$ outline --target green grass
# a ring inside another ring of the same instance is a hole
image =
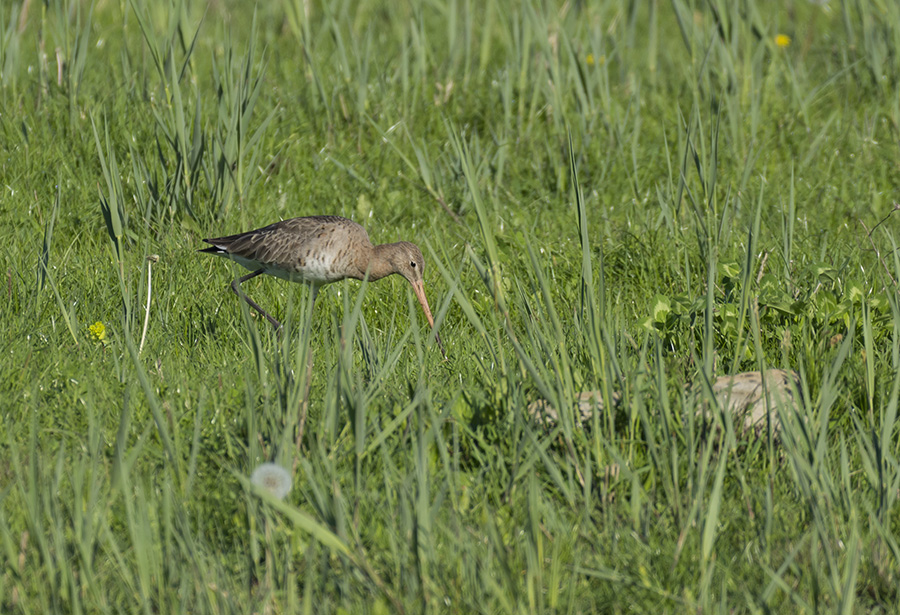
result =
[[[0,353],[0,613],[317,613],[900,612],[900,428],[900,270],[895,211],[900,115],[900,10],[893,2],[650,1],[646,2],[302,2],[95,1],[0,4]],[[322,290],[311,321],[302,287],[257,277],[244,290],[288,326],[281,340],[227,289],[240,267],[196,253],[202,239],[262,226],[282,218],[327,213],[353,218],[378,242],[414,240],[427,257],[426,288],[450,360],[443,361],[406,281],[395,276],[371,285],[339,283]],[[782,435],[739,436],[721,411],[702,421],[685,385],[768,366],[798,370],[806,403],[799,417],[785,408]],[[265,460],[291,469],[294,488],[282,503],[253,488],[247,477]],[[607,404],[582,428],[575,422],[573,399],[583,390],[599,390]],[[528,417],[527,405],[542,397],[561,409],[559,426],[546,430]],[[305,412],[306,344],[315,361]]]

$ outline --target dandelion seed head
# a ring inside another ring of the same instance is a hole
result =
[[[278,464],[272,463],[263,463],[256,468],[250,477],[253,484],[267,491],[279,500],[283,500],[291,490],[292,484],[292,480],[290,472]]]

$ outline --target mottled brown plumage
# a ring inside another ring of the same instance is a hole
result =
[[[309,283],[313,292],[313,300],[322,285],[347,278],[377,280],[395,273],[400,274],[410,282],[421,305],[430,326],[434,328],[434,321],[425,295],[423,282],[424,260],[418,246],[408,242],[373,245],[363,227],[352,221],[338,216],[314,216],[289,219],[247,232],[229,236],[203,240],[214,246],[200,251],[234,260],[252,272],[233,281],[231,289],[279,329],[281,325],[239,289],[241,283],[264,273],[291,281]],[[435,337],[443,353],[439,336],[435,333]]]

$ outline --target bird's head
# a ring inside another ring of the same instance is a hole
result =
[[[399,242],[394,245],[390,260],[393,269],[409,281],[415,287],[417,283],[422,284],[424,277],[424,259],[420,250],[415,244],[408,242]]]
[[[410,282],[430,326],[434,330],[434,320],[424,290],[424,259],[421,251],[416,245],[409,242],[399,242],[391,245],[390,264],[394,271]],[[446,355],[439,336],[435,330],[434,335],[442,354],[446,360]]]

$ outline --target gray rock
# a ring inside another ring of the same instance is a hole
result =
[[[781,425],[778,410],[779,406],[785,409],[792,408],[799,410],[802,406],[798,376],[797,372],[771,368],[765,372],[765,383],[761,371],[745,372],[717,378],[711,387],[719,406],[732,414],[736,425],[742,426],[741,432],[752,430],[759,436],[766,431],[766,416],[771,416],[773,433],[777,433]],[[589,422],[594,411],[603,409],[601,391],[585,391],[577,394],[575,420],[578,426]],[[547,400],[540,399],[528,405],[527,412],[541,425],[551,428],[559,422],[559,413]],[[696,398],[700,396],[700,388],[695,384],[691,389],[691,393]],[[698,414],[708,414],[709,410],[704,403]],[[618,403],[621,397],[619,393],[613,393],[613,403]]]
[[[773,434],[782,428],[778,408],[799,410],[802,405],[799,377],[796,372],[779,369],[770,369],[765,372],[765,380],[759,371],[745,372],[718,378],[713,385],[713,391],[719,405],[726,411],[730,412],[735,420],[735,426],[740,421],[744,431],[752,430],[758,435],[765,433],[767,416],[771,417]]]

